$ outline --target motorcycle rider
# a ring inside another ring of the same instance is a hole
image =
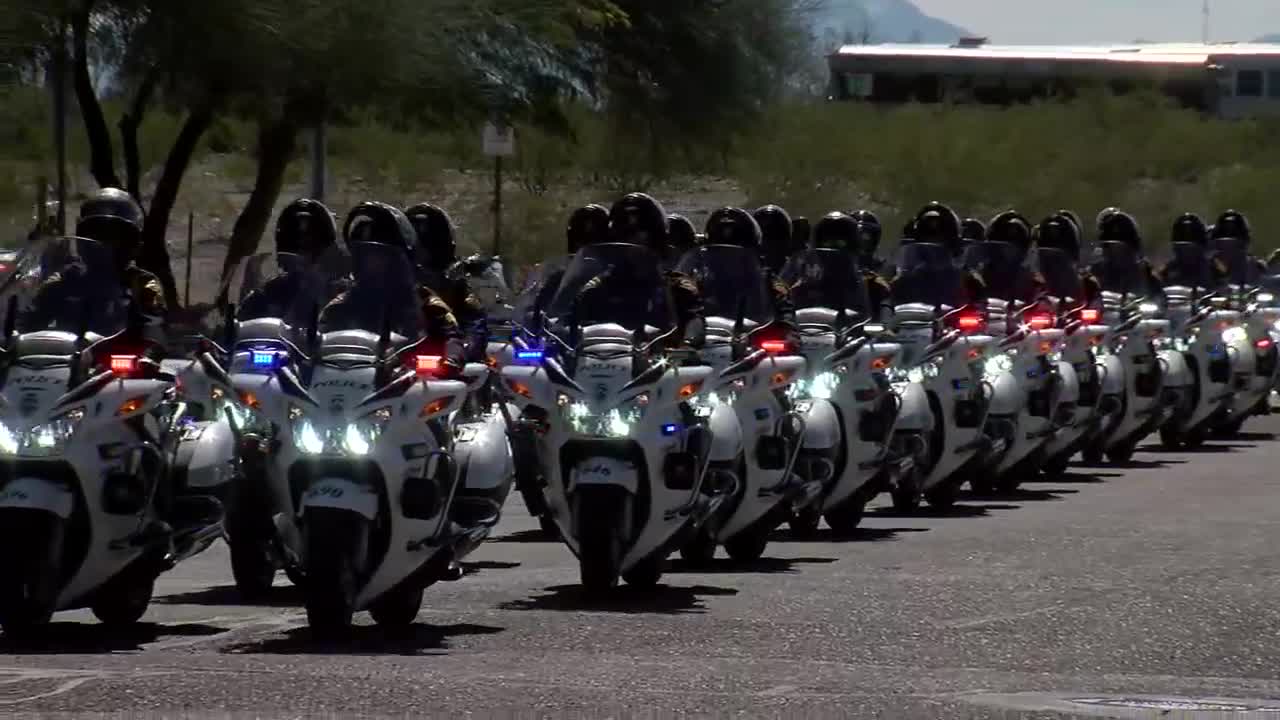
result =
[[[905,228],[903,244],[914,242],[937,244],[947,249],[953,258],[959,258],[963,251],[963,244],[961,238],[961,222],[957,214],[949,207],[934,200],[921,209]],[[961,273],[960,296],[953,299],[957,307],[986,300],[986,283],[979,274],[970,271]]]
[[[609,212],[609,239],[614,242],[639,245],[649,248],[661,262],[670,252],[667,228],[667,214],[660,203],[646,193],[630,193],[615,202]],[[676,331],[668,341],[672,346],[684,345],[686,339],[697,342],[704,334],[699,326],[703,318],[703,307],[700,294],[694,281],[683,274],[663,267],[662,275],[671,298],[676,321]],[[578,295],[578,307],[591,309],[593,302],[604,302],[611,296],[607,283],[615,274],[629,272],[624,267],[607,271],[587,282]]]
[[[1138,274],[1135,287],[1125,288],[1130,292],[1135,292],[1148,297],[1163,306],[1164,298],[1162,286],[1149,261],[1144,255],[1142,237],[1138,222],[1129,214],[1116,208],[1108,208],[1098,215],[1098,242],[1119,242],[1129,246],[1136,256],[1138,264]],[[1091,271],[1097,274],[1103,268],[1100,261],[1094,261]]]
[[[313,314],[344,289],[347,273],[343,257],[337,247],[337,228],[333,215],[327,207],[315,200],[303,198],[291,202],[282,212],[276,223],[275,240],[277,255],[295,255],[305,263],[302,267],[286,269],[244,298],[238,316],[245,320],[268,317],[284,319],[289,325],[298,326],[311,322]]]
[[[792,241],[792,245],[793,253],[801,251],[807,248],[810,244],[812,232],[811,222],[807,217],[801,216],[792,217],[792,228],[793,232]]]
[[[465,359],[470,362],[484,362],[489,335],[486,312],[479,298],[471,291],[466,272],[457,258],[456,231],[451,219],[443,209],[428,203],[419,203],[403,210],[415,233],[415,258],[419,282],[429,288],[450,307],[460,324],[465,338]]]
[[[725,207],[713,212],[708,219],[706,230],[709,245],[736,245],[755,252],[760,256],[776,319],[790,327],[794,327],[795,311],[790,298],[790,288],[766,262],[766,255],[780,253],[777,248],[771,249],[764,245],[761,227],[751,215],[741,208]],[[785,244],[789,237],[775,235],[775,240],[781,239]]]
[[[761,232],[761,260],[765,268],[776,276],[780,273],[795,250],[793,221],[785,210],[779,206],[770,204],[759,208],[751,214]]]
[[[1210,239],[1215,245],[1224,240],[1235,240],[1242,244],[1244,267],[1231,272],[1229,260],[1223,266],[1230,274],[1240,275],[1239,279],[1251,284],[1256,283],[1258,278],[1267,274],[1267,263],[1248,253],[1251,240],[1251,229],[1247,217],[1236,210],[1227,210],[1220,215],[1210,231]]]
[[[1059,297],[1069,297],[1082,302],[1090,302],[1101,294],[1101,289],[1097,279],[1086,270],[1079,267],[1081,248],[1081,235],[1078,220],[1063,210],[1042,220],[1035,228],[1033,234],[1033,247],[1059,250],[1070,261],[1072,270],[1069,277],[1050,274],[1037,267],[1037,272],[1044,281],[1044,291]]]
[[[536,301],[534,307],[545,309],[550,303],[558,290],[568,263],[583,246],[609,241],[609,210],[602,205],[593,203],[579,208],[571,214],[566,227],[566,257],[553,262],[549,261],[545,275],[538,281],[542,284],[536,290]],[[531,318],[525,318],[526,324],[530,324]]]
[[[962,230],[961,234],[962,240],[966,245],[982,242],[987,239],[987,227],[982,221],[971,217],[963,220],[961,225]]]
[[[1045,285],[1044,279],[1036,272],[1027,268],[1025,262],[1031,247],[1033,233],[1030,224],[1023,215],[1010,209],[993,218],[986,232],[986,243],[1003,243],[1017,249],[1011,263],[999,262],[998,267],[989,265],[985,260],[977,267],[972,268],[983,277],[985,285],[992,288],[1000,287],[1007,296],[999,299],[1023,304],[1033,302],[1039,295]]]
[[[668,217],[668,231],[670,250],[671,255],[677,260],[690,250],[694,249],[698,244],[697,232],[691,221],[683,215],[673,214]]]
[[[117,188],[104,188],[82,203],[75,231],[76,236],[96,241],[110,251],[112,267],[100,269],[112,273],[121,291],[126,292],[131,309],[140,315],[144,340],[162,347],[166,339],[166,306],[161,284],[156,277],[134,263],[141,246],[144,217],[142,209],[127,192]],[[88,257],[83,263],[70,266],[49,276],[38,289],[29,310],[23,315],[21,327],[27,332],[54,327],[73,331],[81,318],[68,316],[69,308],[80,308],[80,313],[87,313],[104,301],[108,303],[119,298],[91,296],[98,290],[114,291],[100,282],[86,282],[94,270]]]
[[[856,210],[846,215],[854,221],[856,230],[856,242],[854,246],[848,248],[855,253],[855,258],[861,268],[875,274],[890,274],[891,263],[879,256],[878,249],[883,237],[883,225],[876,214],[868,210]],[[826,217],[832,218],[832,214]]]
[[[867,222],[837,211],[830,213],[819,221],[814,231],[814,246],[818,248],[831,248],[843,250],[853,258],[861,271],[866,288],[869,307],[865,309],[870,320],[877,320],[886,312],[892,312],[892,307],[889,301],[890,287],[873,269],[863,264],[869,242],[878,243],[878,237],[873,242],[868,239],[869,228],[874,226],[874,232],[879,233],[878,220],[871,226]],[[878,261],[874,256],[874,243],[871,252],[872,259]],[[860,211],[873,219],[874,215],[864,211]]]
[[[1179,245],[1196,246],[1200,251],[1200,257],[1190,258],[1175,256],[1155,271],[1163,286],[1184,285],[1194,288],[1215,288],[1226,279],[1227,269],[1218,258],[1210,258],[1210,263],[1197,262],[1208,252],[1209,229],[1198,215],[1188,212],[1180,216],[1174,223],[1171,230],[1170,241],[1175,247]],[[1208,268],[1210,275],[1204,274]]]
[[[320,314],[321,332],[345,329],[380,330],[386,320],[386,313],[391,313],[389,324],[392,330],[413,340],[425,335],[429,340],[423,349],[439,356],[444,360],[446,377],[458,377],[465,364],[463,335],[450,307],[432,288],[416,281],[414,257],[417,246],[416,232],[403,212],[393,206],[379,202],[363,202],[349,213],[344,229],[344,237],[353,259],[354,271],[350,287],[328,304]],[[361,253],[360,244],[384,246],[386,252]]]

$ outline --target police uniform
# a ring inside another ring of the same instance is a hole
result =
[[[23,329],[28,332],[47,329],[56,324],[63,330],[73,330],[78,319],[66,317],[65,305],[77,299],[79,291],[85,287],[87,271],[81,266],[75,265],[50,276],[37,291],[31,307],[22,318]],[[135,308],[142,316],[145,322],[144,333],[149,341],[162,345],[165,340],[165,326],[167,311],[162,286],[157,277],[131,263],[121,273],[121,286],[127,290]]]
[[[431,289],[420,284],[416,289],[419,309],[423,324],[422,328],[423,334],[428,339],[426,350],[437,352],[451,364],[460,369],[465,363],[463,337],[457,321],[449,306]],[[348,328],[360,325],[366,319],[355,316],[355,304],[352,297],[354,287],[343,292],[326,306],[320,314],[320,325],[323,332],[325,328]]]
[[[486,356],[489,337],[487,315],[482,302],[471,290],[463,268],[463,262],[459,261],[454,263],[449,269],[442,273],[433,271],[423,273],[422,281],[452,310],[460,327],[460,331],[466,343],[466,360],[473,362],[483,362]]]
[[[684,273],[666,269],[661,274],[671,302],[671,309],[676,321],[676,331],[670,341],[670,345],[679,345],[685,342],[685,332],[690,323],[706,314],[701,294],[695,281]],[[588,309],[601,306],[602,302],[599,296],[616,297],[617,288],[609,288],[608,283],[613,274],[611,267],[585,283],[579,292],[577,298],[577,307]]]
[[[280,318],[293,325],[298,325],[310,321],[309,313],[313,310],[300,304],[307,293],[306,279],[303,272],[289,272],[272,278],[245,297],[237,314],[241,319]],[[322,297],[315,297],[317,311],[331,299],[339,295],[349,287],[350,282],[346,277],[324,282],[325,290]],[[300,310],[306,315],[297,316]]]

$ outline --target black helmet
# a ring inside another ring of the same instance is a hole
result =
[[[1104,209],[1097,214],[1095,221],[1095,229],[1100,233],[1105,220],[1117,214],[1124,214],[1122,210],[1113,206]]]
[[[759,227],[762,235],[763,262],[771,269],[778,270],[786,263],[794,247],[794,229],[793,222],[789,215],[783,208],[773,204],[760,207],[751,214]]]
[[[667,238],[667,216],[661,204],[646,193],[630,193],[614,203],[610,211],[610,231],[614,241],[643,244],[658,252],[664,252]]]
[[[681,214],[671,214],[668,219],[668,241],[672,251],[677,257],[696,247],[698,243],[696,229],[690,220]]]
[[[1251,232],[1248,220],[1243,214],[1235,210],[1228,210],[1219,216],[1213,227],[1212,234],[1213,239],[1229,238],[1240,240],[1246,245],[1251,241]]]
[[[336,244],[337,240],[337,226],[333,215],[327,207],[316,200],[301,198],[292,202],[283,209],[276,223],[275,236],[276,249],[278,253],[288,253],[302,255],[314,259]]]
[[[901,239],[906,240],[914,240],[916,227],[916,222],[914,218],[910,218],[904,225],[901,234]]]
[[[424,267],[435,270],[444,270],[455,262],[457,252],[454,226],[450,217],[442,208],[428,203],[420,203],[405,209],[404,214],[408,219],[414,232],[417,262]]]
[[[725,207],[715,211],[709,216],[706,227],[707,245],[734,245],[758,251],[760,250],[762,235],[760,227],[748,212],[740,208]]]
[[[359,204],[348,213],[343,230],[344,239],[348,246],[354,243],[375,243],[402,248],[408,256],[413,257],[418,244],[415,229],[403,212],[394,206],[381,202],[367,201]]]
[[[1209,231],[1202,218],[1195,214],[1187,212],[1180,216],[1174,223],[1171,230],[1171,243],[1193,243],[1203,247],[1208,243]]]
[[[991,241],[1008,243],[1018,247],[1021,252],[1025,254],[1030,247],[1032,236],[1032,229],[1028,220],[1021,214],[1013,210],[1008,210],[994,217],[987,232],[987,239]]]
[[[863,257],[874,257],[877,251],[883,235],[883,227],[879,218],[872,212],[868,210],[857,210],[849,213],[849,217],[856,222],[857,228],[856,252]]]
[[[126,191],[116,188],[103,188],[82,203],[76,227],[76,235],[96,241],[109,247],[119,263],[123,265],[132,262],[141,244],[144,215],[140,206]]]
[[[1081,233],[1075,221],[1064,213],[1057,213],[1046,218],[1038,225],[1035,232],[1037,246],[1056,249],[1068,254],[1073,260],[1079,261],[1081,238]]]
[[[818,248],[839,249],[858,256],[860,249],[859,235],[860,225],[856,219],[842,212],[837,211],[828,214],[821,219],[814,228],[814,245]]]
[[[574,211],[570,216],[566,230],[567,249],[569,254],[575,254],[584,246],[608,241],[608,234],[610,214],[608,209],[599,204],[589,204]]]
[[[798,216],[792,218],[792,247],[793,251],[803,250],[809,245],[812,234],[812,228],[808,217]]]
[[[1099,242],[1116,241],[1129,245],[1133,250],[1141,252],[1142,248],[1141,233],[1137,222],[1130,214],[1117,210],[1100,217],[1098,232],[1098,238]]]
[[[935,201],[930,203],[920,210],[914,221],[914,239],[919,242],[940,244],[950,249],[953,254],[958,254],[960,250],[960,221],[956,213],[950,208]]]
[[[987,238],[987,230],[986,226],[982,221],[971,217],[963,220],[961,226],[961,235],[963,240],[971,242],[984,242]]]

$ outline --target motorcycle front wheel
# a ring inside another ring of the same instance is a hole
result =
[[[331,634],[345,630],[351,625],[357,588],[356,551],[363,546],[363,536],[366,531],[365,520],[351,512],[324,508],[307,509],[304,528],[306,548],[304,597],[308,624],[314,633]]]
[[[49,622],[54,611],[60,580],[65,533],[63,521],[55,515],[43,512],[26,510],[8,510],[0,514],[0,546],[9,549],[0,568],[0,626],[10,638],[27,638],[31,633]]]
[[[577,538],[579,549],[580,581],[588,593],[608,592],[618,585],[624,552],[623,541],[619,528],[624,527],[624,513],[629,511],[628,495],[624,489],[610,486],[578,487],[575,506]]]

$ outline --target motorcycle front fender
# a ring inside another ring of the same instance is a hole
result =
[[[921,384],[912,382],[906,385],[899,395],[901,404],[895,431],[926,433],[932,431],[935,420],[929,401],[927,392]]]
[[[987,381],[991,387],[991,395],[988,416],[1009,416],[1018,414],[1026,404],[1026,394],[1013,373],[1009,372],[1003,372],[994,378],[988,377]]]
[[[1071,363],[1060,361],[1057,364],[1058,375],[1060,379],[1059,402],[1074,404],[1078,403],[1080,395],[1079,377]]]
[[[455,429],[454,457],[466,480],[465,485],[468,490],[492,491],[510,483],[514,477],[514,466],[510,444],[507,436],[505,422],[500,414],[492,413],[477,422],[462,424]]]
[[[827,400],[814,400],[805,418],[804,448],[821,451],[837,448],[843,439],[838,415],[835,406]]]
[[[19,477],[5,485],[0,491],[0,510],[7,509],[34,510],[47,512],[65,520],[71,516],[74,504],[74,498],[71,491],[62,486],[41,478],[27,478]],[[17,552],[15,547],[9,550]]]
[[[1164,387],[1176,388],[1189,387],[1194,384],[1195,378],[1188,365],[1185,357],[1181,352],[1170,350],[1160,350],[1159,355],[1164,375],[1163,381]]]
[[[743,444],[741,424],[733,407],[728,405],[717,404],[712,412],[709,423],[713,438],[711,445],[710,461],[717,463],[731,463],[736,461],[743,451]]]
[[[1123,396],[1127,391],[1125,367],[1121,358],[1114,355],[1107,355],[1100,362],[1102,373],[1102,395],[1110,395]]]

